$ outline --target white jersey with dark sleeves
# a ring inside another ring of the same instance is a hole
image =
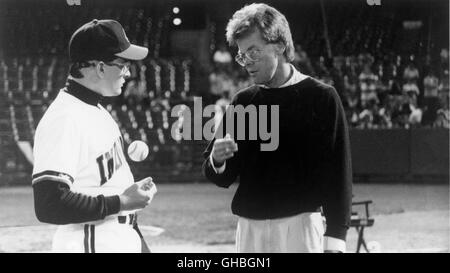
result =
[[[44,115],[36,129],[34,151],[33,185],[44,180],[53,180],[68,184],[71,191],[94,196],[101,195],[108,196],[121,194],[124,190],[134,183],[134,179],[124,154],[124,144],[117,124],[108,112],[99,104],[95,106],[84,102],[68,93],[62,89]],[[131,213],[123,211],[119,214],[125,215]]]

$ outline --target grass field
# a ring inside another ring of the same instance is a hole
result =
[[[230,203],[236,188],[222,189],[210,184],[163,184],[158,186],[158,192],[150,206],[140,213],[139,222],[145,237],[154,252],[234,252],[234,236],[237,219],[230,211]],[[375,225],[365,230],[366,241],[378,241],[381,245],[381,252],[449,252],[449,185],[358,184],[354,187],[354,201],[369,199],[373,200],[371,211],[375,219]],[[0,188],[0,252],[45,252],[50,250],[52,237],[55,227],[38,222],[34,215],[31,187],[17,187],[13,188]],[[356,231],[352,229],[348,233],[347,248],[350,253],[356,249]],[[165,231],[156,237],[150,226],[161,228]]]

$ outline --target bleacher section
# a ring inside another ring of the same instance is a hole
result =
[[[191,95],[192,87],[191,83],[192,73],[190,60],[181,60],[174,58],[163,60],[160,56],[166,49],[160,46],[168,36],[166,11],[168,6],[158,3],[143,2],[137,9],[131,4],[112,3],[111,1],[100,1],[84,2],[80,8],[67,5],[64,0],[57,3],[49,1],[6,1],[1,2],[0,14],[2,39],[0,45],[0,126],[1,142],[0,173],[13,173],[18,170],[16,141],[26,141],[33,142],[34,131],[40,119],[50,103],[64,85],[68,74],[67,45],[71,34],[82,24],[95,18],[112,18],[121,22],[131,42],[149,47],[149,57],[146,61],[134,64],[131,69],[131,78],[127,81],[123,96],[105,106],[117,120],[127,142],[138,139],[151,143],[151,153],[147,161],[152,162],[161,154],[173,154],[161,147],[168,137],[167,119],[171,108],[159,109],[153,106],[157,100],[165,101],[169,108],[169,103],[181,103]]]
[[[203,151],[205,143],[175,141],[171,136],[171,125],[175,122],[170,112],[172,106],[181,103],[189,104],[192,100],[190,77],[191,73],[190,60],[178,60],[148,59],[143,62],[138,62],[131,67],[131,77],[126,81],[122,96],[104,101],[104,106],[118,123],[127,145],[136,140],[142,140],[149,144],[150,154],[144,162],[131,164],[141,173],[147,173],[162,182],[182,180],[186,172],[194,179],[201,179],[199,164],[193,164],[194,158]],[[0,174],[14,174],[20,171],[30,172],[31,165],[21,159],[20,152],[17,148],[16,141],[29,141],[32,145],[35,129],[39,121],[47,108],[59,91],[64,85],[67,74],[68,63],[55,58],[48,62],[43,59],[36,60],[13,58],[1,63],[2,88],[0,92],[0,149],[2,153],[0,160]]]
[[[134,140],[143,140],[149,144],[150,154],[144,162],[130,164],[137,176],[152,175],[157,182],[172,182],[203,181],[200,170],[203,159],[202,153],[206,146],[205,141],[175,140],[171,135],[171,127],[174,121],[170,111],[174,105],[183,104],[192,105],[193,95],[205,97],[205,103],[214,103],[209,94],[208,77],[212,64],[199,64],[193,56],[188,57],[173,56],[170,44],[172,2],[136,0],[132,2],[99,0],[83,1],[80,7],[70,6],[63,1],[2,0],[0,6],[0,102],[0,184],[16,184],[18,179],[23,179],[24,183],[29,183],[31,166],[18,149],[17,142],[26,140],[32,144],[36,126],[49,105],[64,85],[68,74],[67,46],[71,33],[84,23],[93,19],[109,18],[118,20],[124,27],[130,42],[149,47],[149,58],[131,65],[131,76],[124,85],[122,95],[112,100],[105,100],[104,105],[119,125],[127,145]],[[333,58],[328,58],[323,28],[322,13],[318,0],[303,0],[300,8],[298,1],[267,1],[285,13],[291,27],[295,42],[301,46],[311,60],[311,75],[334,85],[341,96],[351,125],[360,128],[370,128],[359,122],[352,123],[353,116],[359,116],[365,109],[359,103],[352,106],[352,95],[361,98],[361,91],[364,81],[370,82],[370,78],[377,77],[377,92],[385,94],[404,84],[403,73],[407,63],[416,62],[420,75],[416,82],[421,91],[426,71],[424,63],[435,69],[437,73],[448,71],[448,55],[446,66],[440,62],[439,50],[446,45],[448,50],[448,23],[439,29],[443,19],[448,20],[442,10],[448,10],[448,3],[442,0],[418,1],[416,6],[408,5],[414,1],[383,1],[383,8],[367,6],[366,1],[323,1]],[[243,6],[241,1],[198,1],[208,6],[207,12],[218,16],[210,16],[206,28],[211,54],[224,39],[224,29],[231,12]],[[405,32],[402,25],[403,20],[421,20],[425,24],[415,33]],[[361,80],[364,64],[370,64],[371,74],[368,80]],[[445,80],[445,72],[437,75],[441,81]],[[405,43],[408,37],[418,38],[413,42]],[[427,8],[431,9],[429,13],[419,12]],[[423,96],[423,91],[419,96],[419,107]],[[430,21],[427,14],[435,14]],[[235,63],[232,71],[239,71]],[[443,85],[448,89],[448,80]],[[353,85],[355,93],[349,91]],[[429,56],[431,63],[425,63]]]

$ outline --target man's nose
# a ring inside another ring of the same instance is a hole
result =
[[[123,76],[125,79],[129,78],[131,75],[130,71],[128,68],[127,70]]]
[[[254,64],[254,62],[247,59],[245,59],[244,62],[244,66],[246,69],[250,69]]]

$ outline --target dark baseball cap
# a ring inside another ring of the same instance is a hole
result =
[[[148,52],[147,48],[131,44],[128,39],[123,28],[119,22],[110,19],[100,20],[95,19],[82,26],[73,33],[69,43],[69,57],[72,62],[79,62],[91,60],[98,60],[102,61],[114,59],[116,57],[118,57],[129,60],[142,60],[147,56]]]

